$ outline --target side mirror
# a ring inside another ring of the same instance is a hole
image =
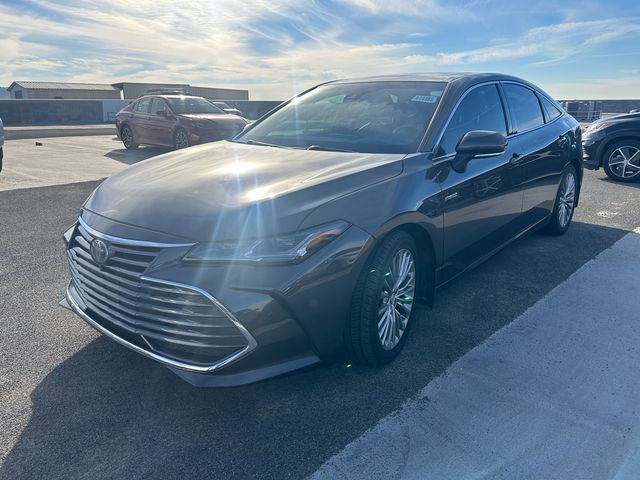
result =
[[[505,152],[508,142],[504,135],[493,131],[478,130],[467,132],[461,139],[456,148],[456,154],[452,162],[452,167],[459,172],[463,172],[466,168],[467,163],[474,158],[480,156],[491,156],[500,154]]]

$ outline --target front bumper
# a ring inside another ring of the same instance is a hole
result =
[[[582,141],[583,151],[583,165],[586,169],[593,170],[598,170],[601,166],[601,162],[600,155],[601,157],[600,147],[602,139],[597,135],[587,137],[583,137]]]
[[[192,145],[196,145],[229,139],[234,137],[243,130],[244,126],[237,126],[233,125],[229,126],[226,125],[222,127],[217,127],[214,129],[192,129],[189,134],[191,143]]]
[[[352,226],[336,240],[301,264],[276,266],[236,264],[189,265],[179,261],[185,249],[168,250],[163,253],[159,265],[151,264],[144,273],[144,278],[199,291],[219,304],[246,334],[248,347],[209,366],[183,361],[153,350],[152,345],[132,341],[119,330],[86,306],[73,281],[68,286],[62,305],[71,310],[97,330],[121,344],[168,367],[183,379],[196,386],[234,386],[250,383],[298,369],[317,362],[342,348],[343,332],[352,292],[361,265],[359,254],[370,238],[366,233]]]

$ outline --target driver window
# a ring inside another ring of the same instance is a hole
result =
[[[437,157],[453,154],[458,143],[467,132],[477,130],[485,130],[494,131],[506,136],[507,129],[504,111],[499,93],[495,84],[491,84],[475,88],[468,93],[461,102],[452,116],[446,128],[437,151]]]
[[[164,101],[158,98],[153,98],[152,100],[150,112],[152,115],[156,115],[158,111],[167,111],[168,109]]]

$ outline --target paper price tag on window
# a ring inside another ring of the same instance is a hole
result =
[[[410,100],[412,101],[426,103],[436,103],[438,99],[438,97],[433,95],[416,95]]]

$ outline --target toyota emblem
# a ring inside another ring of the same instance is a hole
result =
[[[100,265],[104,264],[108,260],[110,255],[110,251],[107,243],[102,240],[98,238],[94,238],[90,245],[90,252],[91,256],[96,263]]]

